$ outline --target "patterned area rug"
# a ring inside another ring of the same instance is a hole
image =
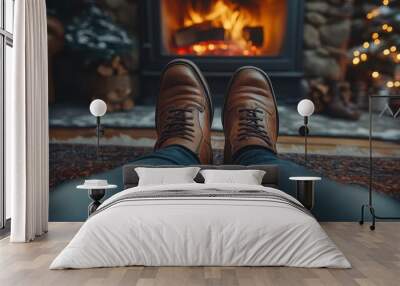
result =
[[[369,157],[340,156],[323,155],[309,155],[307,167],[308,168],[321,175],[337,182],[345,184],[356,184],[368,188],[369,184]],[[400,158],[373,158],[373,190],[379,192],[385,193],[394,197],[400,200]],[[281,154],[280,158],[292,161],[300,165],[305,166],[304,161],[304,156],[299,154]]]
[[[56,144],[52,143],[50,146],[50,188],[52,189],[59,184],[68,180],[87,177],[94,174],[110,170],[130,162],[139,157],[152,151],[152,148],[145,148],[121,146],[102,146],[100,160],[96,159],[96,149],[94,145],[74,144]],[[368,158],[362,157],[338,156],[316,155],[309,155],[309,162],[307,167],[323,176],[344,184],[357,184],[368,188],[369,174],[369,163]],[[400,158],[374,158],[374,174],[373,187],[375,191],[384,193],[400,199]],[[285,160],[290,160],[300,165],[304,165],[304,157],[300,154],[280,154],[279,158]],[[214,160],[215,164],[221,164],[223,160],[223,150],[214,150]]]

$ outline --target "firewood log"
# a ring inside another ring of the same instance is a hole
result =
[[[107,77],[111,77],[113,74],[113,69],[109,66],[103,65],[99,65],[97,68],[97,72],[100,76]]]
[[[264,41],[264,35],[263,28],[262,26],[258,26],[256,27],[244,27],[243,30],[244,35],[245,39],[253,44],[253,45],[258,46],[262,46]]]
[[[174,40],[176,47],[183,47],[195,44],[204,41],[223,41],[225,38],[225,32],[224,28],[214,27],[212,26],[211,22],[204,22],[200,24],[195,24],[189,27],[182,28],[177,30],[174,35]]]
[[[106,103],[110,112],[124,110],[128,110],[134,107],[134,103],[132,97],[132,80],[128,70],[124,65],[121,57],[115,56],[110,62],[106,62],[99,65],[96,70],[96,74],[88,85],[88,93],[94,95],[94,97],[103,99]]]
[[[134,106],[135,105],[133,99],[131,98],[126,99],[125,101],[123,101],[121,105],[122,105],[122,109],[125,110],[131,110]]]
[[[116,74],[119,75],[126,75],[128,74],[128,70],[121,64],[117,66],[116,70]]]
[[[310,91],[309,95],[310,99],[314,102],[315,108],[316,113],[319,113],[323,111],[328,103],[330,102],[329,87],[321,81],[315,80],[311,80],[309,84],[310,86]]]
[[[106,98],[107,102],[112,103],[117,103],[121,101],[121,99],[120,95],[117,91],[113,90],[111,91],[110,91],[106,94]]]

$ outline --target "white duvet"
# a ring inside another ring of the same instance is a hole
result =
[[[246,190],[261,190],[281,196],[298,203],[294,198],[278,190],[259,186],[224,184],[182,184],[176,185],[137,187],[125,190],[106,200],[99,208],[103,210],[89,218],[72,240],[51,264],[50,269],[108,267],[135,265],[158,266],[279,266],[349,268],[350,264],[341,252],[330,239],[315,219],[310,215],[289,204],[254,198],[216,198],[212,197],[156,198],[115,202],[122,197],[134,192],[179,190],[204,191],[211,189],[219,191]]]

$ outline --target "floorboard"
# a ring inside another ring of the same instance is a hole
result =
[[[323,285],[395,286],[399,285],[400,261],[400,222],[386,222],[378,223],[376,231],[370,231],[367,225],[360,226],[356,223],[349,223],[336,222],[321,224],[332,239],[344,253],[352,264],[353,268],[348,270],[338,269],[314,269],[279,267],[132,267],[77,270],[48,270],[48,266],[58,253],[63,249],[80,227],[82,223],[50,223],[49,233],[31,243],[25,244],[10,244],[8,238],[0,239],[0,285],[5,286],[30,285],[28,286],[63,285],[125,285],[148,286],[172,286],[189,285],[194,286],[225,285],[229,286],[300,285],[308,286]]]

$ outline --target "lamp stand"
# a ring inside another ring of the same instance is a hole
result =
[[[305,164],[307,167],[308,151],[308,131],[309,133],[308,128],[308,116],[305,116],[304,119],[304,133],[305,153],[304,151],[305,157]]]
[[[98,115],[96,118],[96,128],[97,144],[97,148],[96,153],[97,159],[99,159],[100,151],[99,153],[100,145],[99,147],[100,143],[100,137],[102,132],[101,129],[100,117]]]

